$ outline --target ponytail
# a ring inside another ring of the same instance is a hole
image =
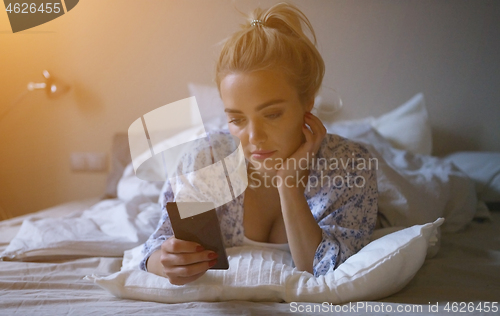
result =
[[[295,5],[282,2],[275,5],[266,10],[258,8],[248,16],[248,23],[241,25],[241,30],[236,32],[225,41],[217,63],[215,80],[220,92],[220,84],[223,78],[231,73],[250,72],[260,70],[276,70],[284,72],[291,85],[296,88],[300,101],[304,104],[315,97],[319,90],[324,76],[325,68],[324,62],[316,47],[316,37],[312,25],[304,14]],[[309,31],[313,41],[304,33],[304,28]]]

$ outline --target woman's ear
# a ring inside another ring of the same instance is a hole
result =
[[[314,106],[314,98],[311,98],[310,100],[306,102],[305,107],[305,111],[307,112],[311,112]]]

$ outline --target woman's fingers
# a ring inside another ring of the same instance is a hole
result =
[[[319,136],[326,135],[326,131],[327,131],[324,125],[319,118],[312,114],[308,112],[305,116],[306,123],[310,126],[312,131],[314,134]]]
[[[187,253],[182,253],[178,254],[166,252],[163,253],[160,260],[163,266],[167,267],[168,266],[178,266],[189,265],[193,264],[212,260],[218,257],[214,251],[206,250],[201,252]]]
[[[175,277],[169,278],[170,283],[174,285],[183,285],[194,281],[202,276],[205,272],[202,272],[189,277]]]
[[[194,276],[198,274],[206,272],[207,270],[217,262],[217,259],[212,259],[214,260],[200,262],[188,265],[172,266],[168,266],[164,267],[164,273],[169,279],[179,277],[185,278]]]
[[[319,118],[310,113],[306,113],[305,118],[305,123],[310,126],[311,130],[305,128],[304,133],[306,137],[306,141],[311,142],[312,146],[311,147],[315,150],[319,149],[320,144],[325,136],[327,131],[325,127]]]
[[[217,254],[210,250],[204,250],[198,243],[177,239],[173,236],[161,244],[161,250],[160,261],[163,267],[163,275],[169,279],[172,284],[186,284],[198,278],[217,262]]]
[[[163,266],[174,266],[191,265],[196,263],[209,261],[214,259],[218,256],[214,251],[206,250],[197,243],[178,239],[172,236],[161,245],[162,255],[160,260]]]
[[[312,131],[308,129],[305,123],[304,123],[303,127],[303,131],[306,138],[306,143],[308,144],[312,144],[314,141],[314,136]]]
[[[187,241],[178,239],[173,236],[172,236],[166,240],[161,246],[162,249],[167,252],[172,253],[187,253],[200,252],[204,250],[202,246],[195,242]]]

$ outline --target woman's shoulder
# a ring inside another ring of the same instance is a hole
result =
[[[226,157],[230,154],[235,151],[239,144],[239,141],[232,136],[227,129],[220,129],[214,130],[207,131],[205,135],[192,141],[184,145],[184,154],[183,152],[181,163],[191,171],[206,167]]]
[[[235,151],[239,145],[240,142],[239,139],[232,135],[230,133],[228,129],[217,129],[215,130],[211,130],[207,132],[207,139],[210,145],[211,150],[215,156],[214,158],[216,162],[217,161],[226,157]]]
[[[234,140],[234,136],[231,135],[228,129],[211,129],[206,132],[207,138],[207,139],[210,143],[213,146],[217,146],[226,147],[234,145],[232,142]]]
[[[333,156],[338,158],[343,157],[366,157],[370,156],[370,153],[366,147],[362,144],[336,134],[326,134],[325,138],[321,144],[318,154],[318,157],[333,157]]]
[[[335,134],[327,134],[324,139],[317,154],[312,161],[310,176],[314,176],[316,180],[312,182],[310,192],[308,192],[308,197],[321,196],[327,194],[334,194],[338,197],[348,191],[347,195],[356,194],[350,191],[353,186],[360,188],[365,186],[365,183],[369,183],[366,188],[376,188],[376,171],[378,168],[378,160],[374,158],[363,144]]]

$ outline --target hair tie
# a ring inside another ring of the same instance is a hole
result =
[[[255,19],[251,21],[251,25],[254,26],[259,26],[257,25],[264,26],[264,23],[260,20]]]

